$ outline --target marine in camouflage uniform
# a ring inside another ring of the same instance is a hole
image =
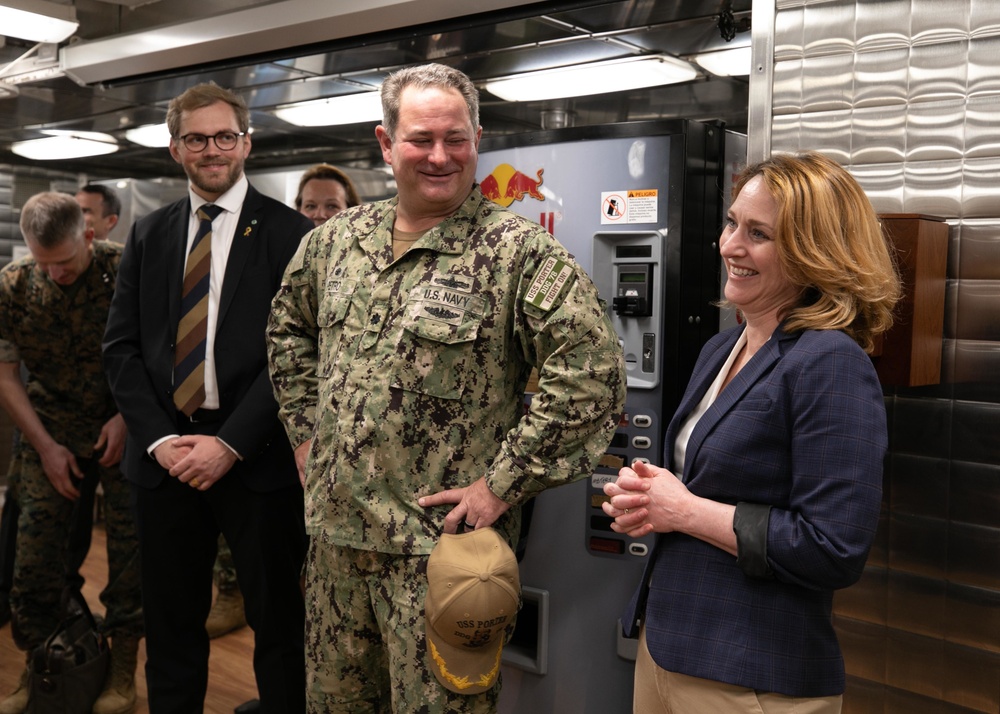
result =
[[[440,685],[427,667],[423,616],[427,558],[439,539],[451,508],[422,508],[417,498],[446,489],[467,487],[483,477],[491,492],[512,507],[491,525],[513,544],[520,526],[520,505],[544,490],[588,475],[608,446],[625,399],[624,363],[619,343],[592,281],[559,243],[541,227],[493,203],[474,186],[458,210],[425,233],[402,258],[394,259],[392,242],[400,197],[347,210],[309,235],[290,264],[274,302],[268,333],[271,376],[290,441],[300,447],[311,440],[305,471],[307,528],[312,536],[307,565],[307,693],[311,711],[383,711],[390,698],[395,712],[494,712],[501,684],[480,695],[457,695]],[[539,370],[538,390],[526,412],[523,395],[532,368]]]
[[[53,439],[72,453],[85,476],[96,473],[104,491],[109,573],[109,581],[99,597],[107,609],[103,627],[107,636],[137,637],[143,632],[136,531],[129,500],[129,489],[116,466],[105,467],[97,463],[102,454],[94,449],[103,428],[117,413],[102,367],[101,343],[122,250],[119,244],[94,240],[90,265],[70,287],[57,285],[30,255],[5,267],[0,274],[0,363],[23,362],[28,372],[26,388],[30,404]],[[11,594],[15,643],[26,651],[42,643],[60,622],[60,599],[65,582],[64,564],[74,502],[58,493],[46,475],[38,452],[22,437],[20,452],[19,496],[20,510],[13,590]]]

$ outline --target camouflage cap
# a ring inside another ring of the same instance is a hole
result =
[[[491,528],[483,528],[467,533],[454,535],[444,534],[430,555],[427,568],[428,588],[425,604],[426,633],[431,670],[442,685],[451,691],[462,694],[478,694],[492,687],[498,676],[506,629],[512,623],[520,602],[520,583],[516,557],[506,542]]]

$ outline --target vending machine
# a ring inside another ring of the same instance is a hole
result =
[[[500,711],[509,714],[623,714],[631,711],[632,677],[637,641],[622,637],[619,618],[639,580],[653,547],[653,536],[637,540],[615,533],[601,508],[604,484],[616,477],[619,469],[639,458],[662,464],[663,432],[682,393],[702,344],[719,329],[719,262],[717,241],[721,230],[726,133],[720,126],[677,120],[562,129],[483,140],[477,178],[485,196],[544,226],[570,251],[595,282],[623,346],[626,360],[627,392],[625,411],[610,446],[593,473],[572,484],[543,493],[531,504],[520,564],[524,603],[513,638],[504,651]]]

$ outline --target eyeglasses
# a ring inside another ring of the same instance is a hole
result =
[[[194,133],[190,133],[176,138],[176,140],[181,141],[188,150],[194,152],[199,152],[203,151],[207,148],[209,139],[213,140],[217,148],[224,151],[232,150],[237,144],[239,138],[245,136],[245,132],[240,132],[224,131],[211,136]]]

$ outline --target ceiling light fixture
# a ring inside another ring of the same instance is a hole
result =
[[[277,106],[272,112],[277,117],[289,123],[299,126],[325,126],[350,124],[377,121],[382,121],[382,109],[379,91],[368,91],[360,93],[350,94]]]
[[[131,128],[125,131],[125,136],[129,141],[142,146],[152,148],[163,148],[168,147],[171,139],[168,127],[165,123],[147,125]]]
[[[510,76],[487,81],[483,86],[486,90],[500,98],[512,102],[545,100],[623,91],[690,81],[698,77],[698,70],[687,62],[665,55],[655,55],[589,63]]]
[[[0,5],[0,27],[3,35],[19,38],[40,43],[58,43],[67,39],[77,30],[78,26],[75,7],[71,5],[59,4],[45,0],[1,0]]]
[[[104,133],[80,131],[52,130],[42,130],[49,137],[15,142],[11,146],[11,152],[25,158],[36,160],[50,160],[71,159],[115,153],[119,147],[113,136]]]
[[[745,76],[750,74],[752,65],[752,52],[750,46],[729,48],[700,54],[693,58],[696,63],[708,72],[718,76]]]

